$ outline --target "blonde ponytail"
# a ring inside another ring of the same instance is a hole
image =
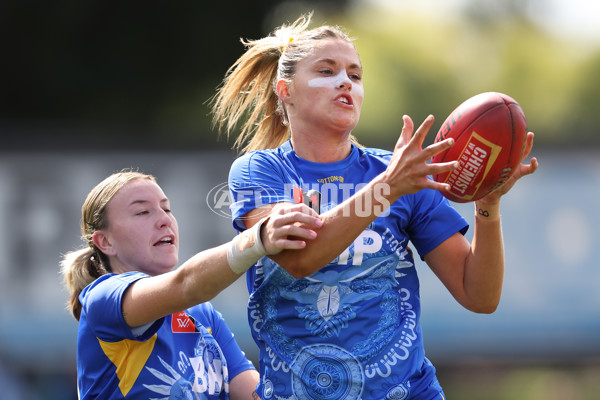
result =
[[[280,147],[289,137],[289,131],[286,111],[283,103],[277,96],[276,85],[279,80],[292,81],[295,75],[297,63],[312,53],[317,41],[330,38],[343,40],[352,43],[351,39],[339,27],[322,26],[311,30],[307,29],[312,17],[311,13],[302,16],[290,25],[282,25],[267,37],[256,40],[241,40],[248,50],[227,70],[224,81],[211,101],[211,111],[213,115],[213,126],[220,132],[224,131],[228,138],[241,119],[245,119],[233,147],[243,153],[255,150]],[[352,142],[357,143],[352,136]]]
[[[60,263],[61,269],[65,284],[70,291],[70,295],[67,303],[67,307],[71,312],[75,319],[79,321],[81,310],[81,304],[79,301],[79,295],[85,287],[101,276],[108,272],[104,266],[100,255],[93,249],[89,247],[85,247],[75,251],[70,252],[64,255]]]
[[[244,152],[265,148],[276,148],[288,139],[288,129],[286,120],[280,109],[279,100],[273,86],[278,76],[278,66],[281,55],[290,41],[294,25],[279,30],[274,35],[258,40],[241,40],[247,50],[227,71],[224,81],[212,101],[213,125],[220,131],[224,130],[228,138],[241,119],[245,118],[241,131],[234,143],[234,148],[240,149]]]

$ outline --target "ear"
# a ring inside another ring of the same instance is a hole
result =
[[[92,235],[92,239],[95,245],[100,251],[108,256],[114,256],[116,253],[109,238],[105,232],[101,230],[97,230]]]
[[[284,80],[279,80],[277,83],[276,88],[277,94],[280,100],[285,103],[289,103],[291,98],[290,91],[290,87],[288,82]]]

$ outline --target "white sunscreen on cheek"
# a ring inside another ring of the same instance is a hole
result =
[[[362,96],[364,95],[364,89],[361,83],[353,82],[348,76],[345,70],[341,70],[338,74],[334,76],[326,76],[314,78],[307,82],[309,87],[317,87],[330,88],[335,89],[341,84],[346,82],[351,84],[351,93]]]

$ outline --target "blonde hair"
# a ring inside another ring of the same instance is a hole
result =
[[[224,130],[228,138],[241,118],[246,118],[234,143],[234,149],[241,149],[241,153],[262,149],[280,147],[289,137],[288,120],[284,104],[277,96],[276,85],[279,80],[290,82],[294,79],[297,63],[310,55],[317,41],[327,39],[337,39],[352,43],[352,39],[338,27],[324,26],[308,30],[308,26],[312,17],[312,13],[302,16],[290,25],[282,25],[267,37],[256,40],[241,40],[247,50],[228,70],[224,80],[212,101],[213,126],[217,127],[220,132]],[[352,136],[352,141],[357,144],[356,140]]]
[[[112,271],[108,258],[96,246],[93,241],[93,235],[95,231],[106,228],[108,223],[106,215],[107,205],[119,190],[129,182],[135,179],[147,179],[156,182],[155,177],[128,169],[111,175],[95,186],[87,196],[82,207],[82,216],[81,227],[82,239],[86,242],[85,246],[77,250],[66,253],[60,263],[65,285],[70,290],[70,296],[67,302],[67,307],[78,322],[81,314],[81,304],[79,300],[79,296],[82,290],[96,279],[101,276]]]

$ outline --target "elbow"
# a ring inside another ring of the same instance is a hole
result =
[[[296,279],[299,279],[307,277],[311,275],[319,269],[314,267],[316,265],[313,263],[307,262],[305,257],[299,257],[285,257],[285,259],[280,259],[274,260],[291,275]]]
[[[467,307],[466,308],[475,313],[480,314],[492,314],[497,310],[499,303],[499,301],[490,301],[488,302],[480,302],[476,304],[472,304],[471,306]]]
[[[310,272],[306,266],[302,265],[302,263],[293,262],[291,263],[286,263],[285,265],[281,265],[286,271],[296,279],[299,279],[304,278],[312,274],[312,272]]]
[[[492,314],[497,310],[497,306],[492,306],[490,307],[483,307],[477,308],[473,310],[472,311],[479,314]]]

